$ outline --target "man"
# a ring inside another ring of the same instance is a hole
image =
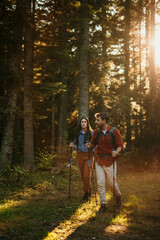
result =
[[[107,177],[107,179],[109,187],[113,192],[113,157],[115,161],[115,183],[116,207],[120,209],[121,203],[121,193],[119,189],[118,185],[116,182],[116,161],[117,157],[122,149],[123,149],[123,143],[122,138],[118,129],[114,128],[114,131],[113,129],[108,123],[109,118],[108,117],[106,113],[98,113],[94,115],[96,119],[95,122],[98,127],[98,129],[94,130],[93,135],[89,143],[86,143],[86,147],[89,148],[94,148],[97,144],[97,152],[95,160],[96,160],[95,164],[96,168],[98,191],[100,198],[100,203],[101,205],[99,210],[98,213],[102,213],[106,211],[106,201],[105,180],[105,174]],[[113,134],[111,135],[112,130]]]

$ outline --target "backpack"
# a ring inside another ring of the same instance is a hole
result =
[[[116,127],[112,127],[109,134],[105,134],[101,132],[100,133],[100,129],[98,129],[96,140],[96,145],[98,145],[98,143],[100,136],[110,136],[110,137],[115,148],[116,148],[115,138],[113,132],[115,128]]]

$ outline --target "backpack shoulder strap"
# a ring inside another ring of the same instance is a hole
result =
[[[88,129],[84,135],[84,144],[88,141],[90,141],[92,136],[92,134]]]
[[[101,136],[104,134],[100,132],[100,129],[98,129],[97,134],[96,140],[96,144],[97,146],[100,136]]]
[[[115,139],[113,132],[115,129],[115,127],[112,127],[109,134],[106,135],[110,135],[110,136],[113,144],[116,148]],[[96,140],[96,144],[97,146],[100,136],[101,136],[104,134],[101,132],[100,131],[98,128]]]
[[[115,139],[113,132],[115,129],[115,127],[112,127],[110,131],[110,136],[113,144],[116,148]]]

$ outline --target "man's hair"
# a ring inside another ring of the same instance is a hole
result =
[[[102,120],[106,120],[106,123],[108,123],[109,118],[107,114],[103,112],[99,113],[97,113],[96,112],[95,117],[101,117]]]

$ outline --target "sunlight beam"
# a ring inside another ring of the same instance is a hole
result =
[[[56,227],[53,231],[48,234],[48,236],[43,240],[57,240],[61,239],[65,240],[70,235],[80,226],[83,225],[88,222],[89,219],[94,217],[96,216],[96,212],[98,209],[98,205],[97,207],[94,203],[93,205],[94,200],[95,199],[91,200],[90,204],[88,203],[83,204],[75,213],[75,214],[70,217],[70,219],[60,223],[60,225]]]

